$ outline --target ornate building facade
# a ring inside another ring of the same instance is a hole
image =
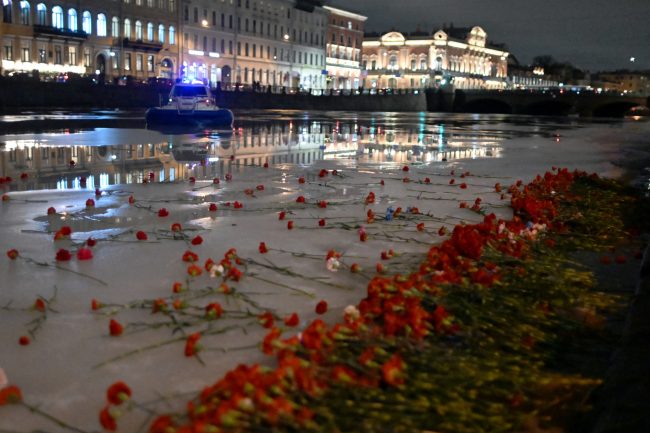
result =
[[[3,14],[0,26],[0,44],[2,48],[2,74],[37,71],[42,75],[54,76],[69,73],[95,75],[101,80],[127,75],[143,80],[150,77],[174,78],[177,69],[178,47],[178,0],[90,0],[86,1],[34,0],[3,0]]]
[[[452,83],[456,88],[467,89],[501,89],[507,87],[507,60],[509,52],[487,45],[487,33],[478,26],[470,29],[450,28],[436,31],[433,35],[418,33],[408,37],[398,32],[390,32],[377,37],[366,37],[363,43],[362,68],[366,76],[363,87],[370,88],[390,88],[394,89],[435,87]]]
[[[364,34],[364,25],[367,17],[359,14],[328,6],[323,7],[329,12],[329,22],[327,32],[326,60],[327,84],[327,89],[357,89],[361,84],[361,53]]]
[[[189,78],[208,81],[214,85],[219,82],[226,86],[234,84],[280,86],[309,89],[323,89],[325,81],[321,72],[325,66],[325,40],[328,12],[320,6],[292,0],[190,0],[183,2],[182,11],[183,36],[180,62],[183,74]]]

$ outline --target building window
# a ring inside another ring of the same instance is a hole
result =
[[[426,59],[422,59],[420,63],[420,69],[425,70],[427,69],[427,61]]]
[[[78,19],[77,12],[76,10],[72,8],[68,10],[68,29],[71,31],[76,32],[78,29]]]
[[[136,71],[143,71],[143,55],[141,54],[136,54]]]
[[[77,64],[77,47],[68,47],[68,63],[71,65],[76,66]]]
[[[176,7],[176,0],[169,0],[169,10],[173,12],[175,11]]]
[[[154,26],[151,22],[147,24],[147,40],[149,41],[153,41],[154,39]]]
[[[124,37],[126,38],[130,38],[131,36],[131,23],[130,19],[126,18],[125,20],[124,18]]]
[[[397,56],[395,55],[391,55],[389,59],[389,69],[393,70],[397,70],[398,69],[397,62]]]
[[[372,60],[371,63],[371,69],[374,70],[376,69],[376,60]]]
[[[124,68],[126,71],[130,71],[131,69],[131,53],[127,53],[125,56],[125,61]]]
[[[245,43],[245,56],[249,56],[249,44],[247,43]]]
[[[164,25],[160,24],[158,28],[158,39],[160,43],[164,43],[165,41],[165,29]]]
[[[216,11],[212,11],[212,25],[215,26],[217,25],[217,16]]]
[[[30,54],[30,49],[25,47],[23,47],[21,53],[21,61],[24,62],[29,62],[31,61]]]
[[[84,66],[86,67],[90,67],[91,65],[91,58],[90,49],[86,48],[85,50],[84,48]]]
[[[21,1],[20,4],[20,16],[21,24],[26,25],[30,25],[30,5],[28,1]]]
[[[6,23],[11,23],[12,21],[12,5],[11,0],[3,0],[3,22]]]
[[[4,46],[3,55],[3,60],[13,60],[13,47],[10,45],[6,45]]]
[[[198,23],[198,8],[195,7],[193,10],[193,19],[194,23]]]
[[[88,11],[84,11],[82,15],[82,29],[85,33],[90,35],[92,32],[92,22],[91,13]]]
[[[220,51],[222,54],[225,53],[225,40],[223,39],[221,39],[221,43],[220,47],[221,49]]]
[[[170,26],[169,29],[169,44],[171,45],[175,45],[176,41],[175,40],[175,28],[172,26]]]
[[[233,54],[233,42],[231,39],[229,42],[229,50],[228,50],[231,55]]]
[[[417,60],[413,59],[411,61],[411,70],[416,70],[416,61]]]
[[[58,29],[64,29],[63,11],[61,7],[59,6],[54,6],[52,9],[52,19],[51,23],[52,27],[54,27]]]
[[[55,46],[55,56],[54,63],[57,64],[61,64],[63,63],[62,58],[62,51],[60,46]]]
[[[237,55],[241,55],[241,43],[239,42],[237,42]]]
[[[184,21],[187,22],[189,21],[189,6],[185,5],[183,9],[183,13]]]
[[[225,14],[222,13],[221,16],[221,27],[224,28],[225,26]]]
[[[113,17],[112,20],[111,32],[111,36],[115,38],[119,37],[119,20],[117,17]]]
[[[38,62],[41,63],[46,63],[47,61],[46,50],[42,48],[38,49]]]
[[[37,12],[36,19],[37,25],[46,25],[46,18],[47,10],[46,6],[42,3],[41,3],[37,5]]]
[[[154,1],[152,0],[147,0],[147,7],[152,8],[154,7]]]
[[[152,55],[148,55],[147,58],[147,71],[149,72],[153,72],[154,70],[154,56]]]
[[[101,13],[97,15],[97,36],[103,37],[107,36],[107,22],[106,17],[105,15]]]
[[[143,29],[141,21],[137,20],[136,19],[135,26],[135,39],[138,40],[142,40],[143,38]]]

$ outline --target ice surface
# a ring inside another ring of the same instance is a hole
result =
[[[103,186],[101,197],[95,197],[94,186],[9,192],[10,200],[0,203],[0,322],[0,364],[10,383],[21,387],[26,401],[70,424],[88,431],[100,430],[97,414],[105,404],[105,388],[119,379],[131,385],[136,401],[149,403],[158,412],[182,410],[185,401],[239,363],[272,362],[255,347],[265,333],[254,316],[269,309],[281,317],[297,311],[302,321],[296,332],[315,317],[314,308],[319,299],[327,300],[330,308],[324,319],[338,321],[345,306],[359,302],[383,250],[393,249],[398,255],[384,263],[390,272],[408,272],[432,243],[442,240],[437,229],[464,221],[477,222],[481,216],[458,205],[481,197],[487,210],[508,217],[508,204],[493,191],[496,181],[506,186],[520,179],[527,181],[554,166],[577,168],[610,177],[622,172],[614,163],[629,146],[647,145],[650,123],[630,122],[565,124],[522,117],[509,119],[462,116],[447,118],[446,128],[415,115],[376,115],[368,119],[351,113],[337,118],[314,112],[309,121],[333,126],[332,133],[299,131],[305,114],[288,113],[271,119],[289,125],[279,139],[288,143],[282,148],[259,143],[257,153],[249,159],[242,144],[234,140],[219,149],[219,161],[204,165],[188,164],[173,182],[136,183],[149,173],[147,168],[133,169],[133,182]],[[221,280],[204,274],[190,281],[191,290],[174,296],[172,283],[189,281],[181,256],[188,249],[199,255],[199,266],[209,257],[218,262],[230,247],[248,264],[241,282],[231,284],[244,298],[217,292]],[[25,431],[40,429],[52,432],[64,430],[18,406],[0,407],[0,430]],[[176,326],[166,317],[136,304],[158,298],[187,300],[187,314],[175,313]],[[90,236],[98,241],[91,260],[54,263],[58,248],[77,249]],[[47,299],[57,295],[29,346],[18,345],[40,314],[31,308],[38,296]],[[330,248],[343,253],[344,264],[359,263],[366,272],[352,275],[344,266],[334,273],[326,269],[325,255]],[[221,319],[185,327],[183,321],[195,321],[209,302],[220,302],[226,312]],[[201,359],[184,357],[182,336],[203,330]],[[280,158],[267,169],[260,165],[276,152],[299,155],[302,148],[319,155],[308,163]],[[391,221],[381,220],[388,207],[418,207],[422,214]],[[137,431],[147,417],[137,410],[119,419],[120,431]],[[127,327],[123,336],[110,338],[107,325],[112,317]],[[53,241],[53,234],[65,224],[73,229],[71,240]],[[23,259],[9,260],[3,252],[16,247],[22,257],[49,264],[43,267]],[[337,131],[337,120],[358,122],[354,132],[346,135]],[[263,126],[249,130],[253,145],[271,132]],[[96,312],[90,310],[92,298],[115,306]],[[339,171],[339,176],[318,177],[322,168]],[[363,202],[370,190],[376,194],[377,202],[367,206]],[[376,211],[377,222],[366,223],[367,209]],[[149,234],[146,242],[135,240],[138,229]],[[363,226],[370,238],[360,243],[358,231]],[[257,248],[263,240],[271,251],[263,256]],[[177,221],[184,233],[174,235],[169,229]],[[194,246],[188,241],[199,234],[204,243]],[[170,216],[157,217],[158,209],[165,207]],[[85,202],[95,198],[96,206],[87,210]],[[209,212],[208,203],[217,203],[218,212]],[[415,230],[418,222],[425,222],[425,232]],[[197,298],[206,286],[216,290]],[[325,209],[315,205],[320,199],[329,202]],[[45,214],[50,205],[58,211],[54,216]],[[305,196],[307,204],[295,203],[299,195]],[[279,221],[278,212],[287,211],[286,220]],[[242,209],[233,209],[234,200],[243,203]],[[295,223],[293,230],[287,230],[288,219]],[[317,225],[321,217],[326,220],[325,228]],[[133,351],[130,357],[109,361]],[[431,184],[417,183],[429,176]]]

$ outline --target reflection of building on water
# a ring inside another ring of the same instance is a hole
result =
[[[293,164],[311,164],[323,157],[324,131],[318,122],[295,126],[291,121],[275,124],[248,126],[227,134],[213,134],[209,133],[166,135],[160,143],[151,143],[99,146],[52,146],[44,139],[6,140],[0,143],[0,176],[19,179],[22,173],[29,175],[26,181],[13,182],[10,188],[24,190],[39,188],[102,188],[110,185],[137,183],[149,178],[149,174],[153,172],[155,181],[172,181],[193,176],[218,176],[230,170],[232,165]],[[85,187],[80,184],[81,177],[86,178]],[[74,143],[74,134],[70,134],[70,141]]]

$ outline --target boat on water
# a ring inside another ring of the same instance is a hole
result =
[[[233,114],[230,110],[218,107],[215,103],[209,88],[202,84],[177,83],[171,88],[167,104],[160,107],[154,107],[147,110],[146,115],[146,122],[149,127],[162,127],[185,126],[208,128],[231,128],[234,118]]]

